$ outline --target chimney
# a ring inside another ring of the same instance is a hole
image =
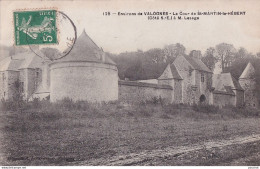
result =
[[[190,52],[190,56],[198,59],[201,59],[202,55],[201,56],[201,51],[199,50],[193,50]]]

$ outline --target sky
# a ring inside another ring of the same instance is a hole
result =
[[[77,1],[12,1],[2,0],[0,3],[0,45],[14,45],[13,11],[18,10],[29,10],[38,8],[41,9],[55,8],[65,13],[73,22],[77,29],[78,37],[82,32],[84,28],[87,33],[95,42],[95,43],[105,51],[113,53],[118,53],[128,51],[134,51],[138,49],[146,50],[153,48],[162,48],[167,44],[181,43],[186,47],[187,51],[194,50],[200,50],[203,52],[209,47],[213,47],[222,42],[233,44],[236,48],[243,47],[254,54],[260,51],[260,1],[256,0],[235,0],[215,0],[211,1],[201,0],[172,0],[174,1],[166,0],[157,1],[155,0],[140,0],[142,1],[129,0],[121,1],[117,0]],[[198,10],[203,11],[218,11],[222,12],[239,11],[246,11],[246,15],[236,16],[203,16],[198,20],[148,20],[146,16],[120,16],[116,15],[108,16],[104,16],[102,12],[109,12],[113,13],[122,12],[141,12],[166,11],[179,13],[180,11],[187,12],[197,12]],[[63,29],[61,26],[59,29]]]

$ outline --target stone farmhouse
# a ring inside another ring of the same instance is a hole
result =
[[[251,63],[248,64],[238,81],[229,73],[215,74],[201,61],[196,52],[191,56],[181,55],[176,58],[171,64],[165,65],[161,71],[145,78],[132,80],[119,80],[116,63],[109,58],[93,41],[84,30],[77,40],[71,52],[60,60],[52,61],[46,58],[40,58],[32,52],[23,52],[4,59],[0,61],[0,98],[5,100],[12,99],[15,91],[19,90],[23,95],[24,99],[31,100],[34,98],[45,99],[49,99],[52,103],[67,97],[75,101],[82,100],[92,102],[105,102],[119,100],[126,102],[137,102],[151,100],[155,98],[162,99],[169,103],[178,103],[193,104],[201,103],[222,106],[226,105],[258,107],[258,102],[254,92],[255,88],[254,69]],[[16,89],[14,84],[19,81],[19,89]]]

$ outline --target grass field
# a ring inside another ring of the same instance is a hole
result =
[[[116,156],[158,149],[162,149],[172,146],[183,146],[197,144],[203,144],[208,141],[228,139],[255,134],[260,134],[260,115],[258,111],[228,107],[221,109],[211,106],[166,105],[156,104],[154,103],[129,105],[117,102],[106,104],[90,104],[82,102],[72,103],[68,100],[58,104],[42,103],[31,105],[27,105],[24,109],[16,110],[7,110],[3,105],[0,115],[0,134],[1,138],[0,151],[0,165],[69,165],[73,162],[74,166],[78,162],[100,159],[108,159]],[[203,163],[201,161],[189,163],[186,160],[168,164],[170,165],[208,165],[207,161]],[[159,162],[150,165],[166,165],[166,162]],[[226,160],[222,165],[228,165]]]

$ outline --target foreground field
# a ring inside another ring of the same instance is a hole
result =
[[[109,165],[108,161],[113,158],[135,153],[136,154],[158,150],[166,150],[170,147],[182,147],[180,146],[192,147],[193,145],[202,146],[209,142],[218,142],[260,134],[260,122],[259,113],[255,111],[230,108],[218,109],[214,107],[201,106],[171,105],[166,106],[158,104],[127,105],[119,103],[114,103],[99,105],[94,105],[83,103],[74,105],[70,103],[58,105],[42,105],[37,108],[33,107],[27,107],[26,109],[17,111],[1,111],[0,122],[0,137],[1,141],[0,150],[0,165]],[[212,161],[210,157],[212,153],[206,153],[212,149],[200,149],[176,156],[168,156],[169,159],[155,158],[151,161],[138,163],[135,165],[250,165],[241,159],[242,154],[252,154],[248,158],[252,160],[260,161],[259,156],[260,149],[259,142],[255,141],[254,143],[248,143],[241,146],[232,145],[222,150],[221,148],[213,154],[219,154],[217,160]],[[201,156],[195,156],[191,153],[201,154]],[[99,160],[99,163],[91,163]],[[251,165],[260,165],[255,163]],[[176,160],[168,160],[172,158]]]

